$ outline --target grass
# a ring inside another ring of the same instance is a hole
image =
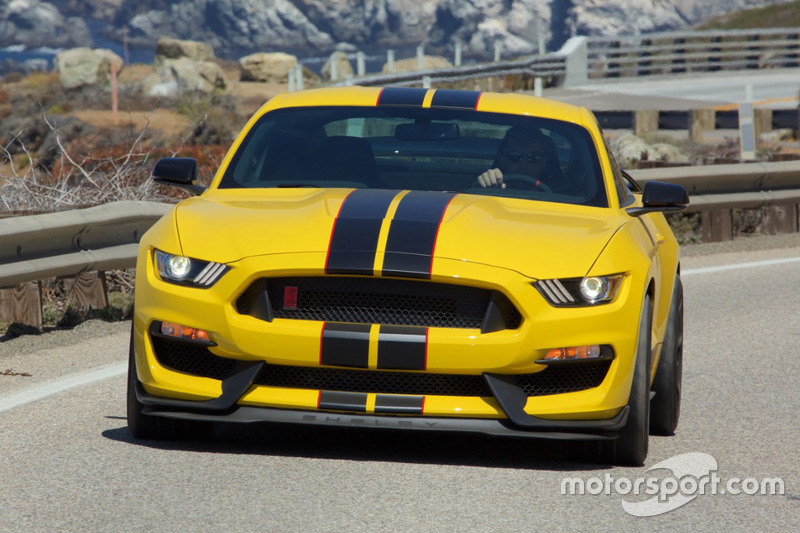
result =
[[[763,28],[781,28],[800,27],[800,0],[795,0],[790,2],[743,10],[715,17],[695,27],[696,30],[729,30]]]

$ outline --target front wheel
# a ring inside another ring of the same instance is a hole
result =
[[[681,280],[679,276],[675,280],[667,328],[660,358],[652,388],[655,393],[651,403],[650,434],[668,436],[673,434],[678,425],[680,413],[682,377],[683,342],[683,293]]]
[[[619,437],[615,440],[600,442],[601,458],[607,460],[616,465],[639,466],[643,464],[648,454],[649,435],[650,399],[650,384],[649,379],[652,315],[652,304],[649,294],[644,300],[639,324],[637,350],[632,385],[628,404],[629,408],[629,413],[626,425],[619,431]]]
[[[132,323],[129,351],[129,361],[127,385],[127,418],[129,431],[135,439],[154,440],[202,440],[210,437],[213,431],[213,424],[208,422],[178,420],[148,415],[143,412],[144,406],[137,398],[135,385],[138,380],[136,371],[133,332],[133,325]]]

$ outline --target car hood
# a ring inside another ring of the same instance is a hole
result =
[[[584,276],[612,236],[627,219],[608,209],[517,199],[463,194],[449,195],[438,223],[424,223],[425,213],[404,212],[403,216],[409,228],[420,228],[421,233],[433,231],[434,258],[478,263],[514,270],[532,278]],[[292,253],[324,253],[327,257],[334,242],[332,234],[343,203],[351,191],[347,189],[271,189],[270,190],[212,190],[201,196],[186,200],[177,207],[176,218],[183,253],[192,257],[226,263],[253,256]],[[384,227],[376,252],[382,255],[387,242],[385,226],[401,216],[397,207],[402,196],[396,196],[384,219],[376,224]],[[441,195],[445,193],[413,193],[419,195]],[[411,194],[397,190],[398,195]]]

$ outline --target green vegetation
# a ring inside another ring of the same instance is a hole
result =
[[[762,28],[783,28],[800,27],[800,0],[794,0],[790,2],[739,11],[713,18],[696,27],[695,30],[728,30]]]

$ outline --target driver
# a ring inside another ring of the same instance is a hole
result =
[[[513,126],[506,133],[501,143],[495,160],[491,168],[480,175],[477,180],[480,187],[491,187],[506,188],[505,175],[519,175],[530,178],[530,185],[531,189],[554,190],[558,191],[564,184],[563,177],[559,165],[555,145],[551,139],[543,134],[536,128],[526,128],[519,126]]]

